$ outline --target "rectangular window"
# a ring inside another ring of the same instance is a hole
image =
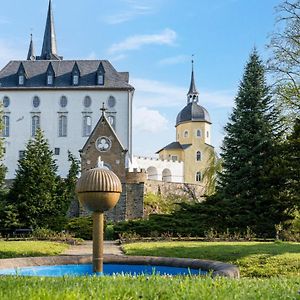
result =
[[[48,85],[52,85],[53,83],[53,76],[52,75],[48,75],[47,78],[47,83]]]
[[[59,137],[66,137],[67,135],[67,116],[63,115],[60,115],[59,118]]]
[[[5,137],[9,137],[10,133],[10,121],[9,116],[6,116],[6,115],[2,117],[3,123],[2,136]]]
[[[20,150],[19,153],[19,159],[23,159],[25,155],[25,151],[24,150]]]
[[[98,78],[97,81],[98,85],[103,85],[104,83],[104,76],[99,74],[97,78]]]
[[[34,115],[32,118],[32,128],[31,128],[32,130],[31,135],[32,133],[32,137],[34,137],[38,128],[40,128],[40,117],[38,115]]]
[[[77,75],[73,75],[73,85],[78,85],[79,83],[79,76]]]
[[[56,155],[60,155],[60,148],[55,148],[54,151],[55,156]]]
[[[24,76],[23,75],[19,75],[19,85],[24,85]]]
[[[91,132],[92,128],[92,120],[91,116],[84,116],[83,119],[83,136],[89,136]]]

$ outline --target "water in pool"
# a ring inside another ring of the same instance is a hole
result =
[[[181,268],[165,266],[141,265],[112,264],[111,264],[104,264],[103,269],[104,273],[99,275],[105,275],[109,276],[114,275],[129,275],[133,276],[138,275],[154,275],[152,274],[161,275],[204,275],[208,272],[202,270],[185,268]],[[43,276],[50,277],[73,276],[87,276],[94,275],[91,264],[84,264],[80,265],[61,265],[49,266],[27,267],[0,270],[0,275],[8,275],[31,276]]]

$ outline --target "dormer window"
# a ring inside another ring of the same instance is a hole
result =
[[[104,73],[105,73],[102,63],[100,63],[97,71],[96,81],[97,85],[104,85]]]
[[[48,74],[47,77],[47,85],[53,85],[53,75],[52,74]]]
[[[18,84],[20,85],[24,85],[24,75],[19,75],[18,80]]]
[[[79,76],[76,74],[74,74],[73,77],[73,85],[78,85],[79,83]]]
[[[103,74],[98,74],[97,80],[97,84],[99,85],[103,85],[104,83],[104,78]]]

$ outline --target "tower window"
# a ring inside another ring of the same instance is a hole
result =
[[[67,116],[63,115],[60,115],[59,118],[59,137],[66,137],[67,135]]]
[[[199,172],[197,172],[195,178],[197,182],[201,182],[202,180],[202,174],[199,170]]]
[[[83,136],[89,136],[91,132],[92,126],[92,120],[91,116],[84,116],[83,119]]]
[[[186,129],[184,132],[184,137],[187,138],[189,133],[188,132]]]
[[[4,115],[2,119],[3,119],[3,127],[2,136],[5,137],[9,137],[10,125],[10,120],[9,116]]]
[[[201,135],[201,130],[199,129],[197,129],[196,134],[197,137],[201,137],[202,133]]]
[[[32,117],[32,124],[31,133],[32,137],[34,137],[38,128],[40,128],[40,117],[36,115]]]
[[[196,154],[196,161],[201,161],[202,160],[202,156],[201,151],[197,151]]]

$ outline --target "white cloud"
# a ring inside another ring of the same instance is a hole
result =
[[[114,62],[123,60],[127,58],[127,55],[123,54],[119,54],[119,55],[109,58],[109,61]]]
[[[189,56],[185,55],[179,55],[175,56],[169,57],[163,59],[158,62],[158,64],[163,65],[173,65],[183,63],[189,60],[190,58]]]
[[[172,84],[164,82],[154,80],[138,78],[133,78],[129,81],[135,88],[135,100],[139,105],[149,107],[173,107],[182,106],[185,102],[188,87],[179,86]],[[199,101],[202,105],[207,106],[211,108],[225,108],[232,107],[233,105],[234,94],[235,92],[231,90],[220,90],[214,91],[200,90]]]
[[[119,13],[118,13],[105,17],[104,20],[106,23],[114,25],[116,24],[120,24],[131,20],[138,16],[150,14],[154,12],[155,11],[153,5],[153,0],[124,0],[121,2],[124,2],[127,6],[127,8]]]
[[[15,60],[27,58],[24,56],[28,53],[25,54],[24,51],[15,49],[23,49],[23,47],[17,46],[15,44],[14,46],[12,41],[0,39],[0,68],[4,67],[10,60]]]
[[[161,131],[166,129],[168,124],[168,120],[162,115],[161,115],[159,111],[147,108],[148,107],[134,107],[133,110],[133,126],[137,132],[145,132],[156,133],[161,132]]]
[[[131,36],[127,38],[123,41],[118,43],[113,44],[109,49],[108,52],[113,53],[123,51],[134,50],[138,49],[145,45],[153,44],[160,45],[174,45],[175,39],[176,41],[177,36],[176,32],[170,29],[166,28],[161,32],[156,34],[142,35],[137,35]]]

